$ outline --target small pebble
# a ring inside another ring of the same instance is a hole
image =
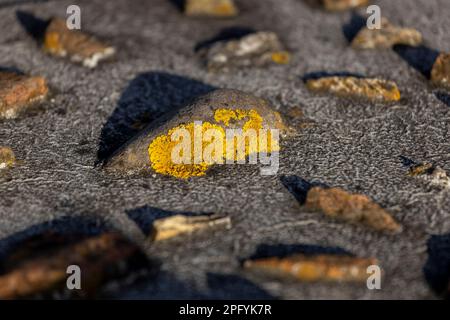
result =
[[[419,46],[422,42],[422,34],[417,30],[410,28],[403,28],[392,25],[387,19],[382,19],[381,29],[370,29],[363,27],[360,32],[356,35],[351,44],[353,48],[362,49],[390,48],[395,45]]]
[[[185,0],[185,14],[188,16],[197,16],[222,17],[234,17],[238,15],[239,11],[235,4],[233,0]]]
[[[450,90],[450,54],[448,53],[441,53],[438,57],[433,66],[431,73],[431,81],[436,85],[444,87]]]
[[[192,216],[177,215],[156,220],[153,224],[153,228],[151,237],[153,241],[158,241],[165,240],[185,234],[189,234],[194,232],[218,227],[222,227],[227,229],[231,229],[231,222],[230,217],[224,216],[214,215]]]
[[[50,54],[59,57],[67,57],[71,62],[80,63],[84,66],[90,68],[96,67],[100,61],[110,58],[115,54],[115,49],[99,41],[93,37],[85,33],[78,30],[72,30],[68,29],[65,20],[58,18],[53,18],[46,30],[44,40],[44,50]]]
[[[369,266],[378,264],[377,260],[373,258],[361,258],[342,255],[306,255],[298,254],[282,258],[276,257],[263,258],[252,260],[248,260],[244,262],[244,268],[280,277],[292,278],[299,281],[308,282],[324,281],[325,282],[366,282],[368,277],[367,270]]]
[[[208,70],[214,72],[220,71],[225,72],[246,67],[262,67],[271,64],[288,64],[291,57],[289,52],[284,48],[276,34],[272,32],[257,32],[245,36],[237,40],[231,40],[224,42],[218,42],[209,48],[200,51],[200,55],[205,57]]]
[[[401,94],[395,82],[382,79],[372,78],[363,78],[340,76],[334,76],[330,77],[325,77],[317,79],[311,79],[307,80],[306,85],[309,90],[316,92],[328,92],[343,97],[351,97],[364,98],[370,100],[376,101],[391,102],[400,100]]]
[[[36,104],[43,101],[47,96],[49,90],[46,81],[43,77],[23,75],[15,72],[4,72],[0,71],[0,119],[12,119],[16,118]]]
[[[11,148],[3,146],[0,146],[0,170],[3,169],[5,169],[14,166],[15,162],[16,164],[16,159],[14,153]]]
[[[351,194],[340,188],[329,188],[313,187],[307,194],[305,206],[310,209],[322,212],[329,217],[352,223],[361,224],[378,231],[384,231],[392,233],[399,233],[402,229],[401,225],[396,222],[389,213],[377,204],[372,201],[369,197],[361,194]]]

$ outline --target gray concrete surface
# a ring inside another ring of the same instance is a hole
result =
[[[450,172],[449,137],[450,104],[448,93],[430,86],[425,76],[393,50],[359,52],[349,47],[342,28],[352,18],[350,13],[332,14],[312,9],[299,0],[238,0],[243,14],[232,20],[194,19],[183,17],[170,0],[132,1],[71,0],[36,3],[7,1],[0,5],[0,66],[18,68],[24,72],[46,76],[53,90],[53,97],[40,112],[26,118],[0,122],[0,145],[10,145],[23,163],[0,177],[0,250],[5,250],[15,241],[37,230],[34,226],[66,216],[93,219],[97,224],[120,230],[142,245],[150,256],[160,262],[160,273],[146,281],[113,290],[112,296],[118,298],[269,298],[292,299],[436,299],[423,271],[428,260],[427,243],[430,235],[437,235],[442,261],[449,261],[449,254],[450,204],[449,191],[432,189],[406,175],[405,157],[417,161],[431,160]],[[146,109],[152,117],[211,87],[237,88],[267,98],[281,111],[297,105],[315,123],[313,127],[300,130],[298,135],[283,142],[280,169],[276,176],[262,177],[257,166],[232,166],[214,168],[208,176],[182,181],[154,174],[133,176],[110,175],[95,166],[102,136],[111,145],[133,133],[126,125]],[[271,279],[244,272],[240,268],[240,260],[264,251],[268,253],[318,251],[322,249],[378,257],[385,272],[381,290],[369,291],[364,284],[307,284]],[[17,20],[15,11],[23,10],[45,19],[53,15],[64,16],[67,5],[78,3],[82,10],[82,27],[119,48],[117,59],[94,70],[90,70],[44,55]],[[195,44],[213,37],[223,29],[235,26],[276,31],[293,54],[293,64],[258,70],[241,70],[227,74],[207,74],[194,53]],[[286,181],[302,179],[320,182],[367,194],[392,213],[405,227],[400,235],[388,236],[329,220],[319,214],[306,211],[283,184],[283,176],[291,177]],[[344,71],[396,80],[404,98],[398,103],[389,106],[308,93],[301,79],[306,73]],[[380,0],[375,2],[392,22],[417,28],[423,33],[427,47],[450,52],[450,2],[446,0]],[[141,230],[142,221],[174,212],[214,212],[230,215],[234,224],[231,230],[202,234],[150,246]],[[431,265],[431,273],[441,272]]]

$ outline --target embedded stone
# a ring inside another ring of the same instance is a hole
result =
[[[227,229],[231,229],[231,222],[230,217],[226,216],[214,215],[192,216],[177,215],[156,220],[153,224],[153,228],[151,237],[153,241],[157,241],[166,240],[175,237],[207,229],[222,227]]]
[[[0,119],[12,119],[16,118],[36,104],[43,101],[49,92],[46,81],[43,77],[25,75],[13,72],[0,72]]]
[[[432,164],[428,162],[423,163],[412,166],[409,170],[408,175],[414,177],[418,177],[433,186],[444,188],[450,188],[450,179],[448,176],[446,171],[439,167]]]
[[[205,58],[207,67],[209,71],[215,72],[219,71],[226,72],[235,69],[247,67],[262,67],[271,64],[288,64],[290,60],[290,53],[284,47],[276,34],[272,32],[255,32],[236,40],[230,40],[225,42],[221,41],[208,48],[201,50],[199,54]]]
[[[436,85],[444,87],[450,90],[450,54],[448,53],[441,53],[438,57],[434,64],[432,68],[431,75],[431,81]]]
[[[50,297],[55,294],[86,298],[95,297],[102,284],[129,275],[131,271],[147,268],[147,258],[138,247],[116,233],[107,233],[82,239],[77,235],[69,236],[47,233],[30,239],[22,244],[0,262],[0,299],[13,299],[41,297]],[[79,266],[81,271],[81,288],[77,290],[68,290],[66,282],[68,277],[67,268],[72,265]]]
[[[72,30],[68,29],[65,20],[58,18],[53,18],[47,28],[45,34],[43,47],[46,52],[57,57],[66,57],[71,61],[77,63],[81,63],[84,67],[93,68],[97,66],[99,62],[107,59],[111,57],[116,53],[114,48],[103,43],[93,37],[92,36],[78,30]]]
[[[154,172],[179,178],[186,178],[205,175],[208,169],[215,164],[223,164],[226,159],[241,160],[247,156],[254,154],[279,151],[278,141],[274,141],[271,130],[278,130],[282,133],[287,129],[281,115],[275,111],[267,101],[242,91],[230,89],[219,89],[197,98],[183,107],[175,110],[170,114],[164,116],[151,123],[109,158],[104,165],[107,170],[117,170],[125,172],[132,172],[141,171]],[[173,139],[179,133],[187,134],[192,146],[186,154],[182,153],[184,160],[183,164],[173,160],[173,152],[179,144],[180,138]],[[245,153],[235,153],[234,147],[230,155],[225,145],[231,145],[225,134],[227,129],[236,130],[238,143],[234,146],[244,146]],[[204,160],[202,150],[212,146],[202,137],[208,132],[218,134],[214,137],[212,145],[217,147],[213,153],[215,158]],[[259,141],[258,145],[248,144],[242,139],[246,135],[254,132]],[[266,136],[262,132],[269,132]]]
[[[368,5],[369,1],[370,0],[307,0],[312,4],[318,4],[322,6],[325,10],[330,11],[342,11],[349,10],[363,6],[364,6]]]
[[[185,14],[188,16],[199,16],[222,17],[233,17],[238,15],[239,11],[235,4],[233,0],[186,0],[185,5]]]
[[[333,218],[347,222],[364,225],[378,231],[384,231],[392,233],[399,233],[402,229],[401,225],[396,222],[389,213],[365,195],[349,193],[339,188],[329,188],[313,187],[307,194],[305,206],[310,209],[322,212],[327,216]]]
[[[383,18],[381,22],[381,29],[370,29],[365,27],[361,29],[352,41],[352,48],[363,49],[389,48],[395,45],[419,46],[422,42],[422,34],[417,30],[410,28],[404,28],[392,25],[387,19]]]
[[[325,92],[334,94],[341,97],[347,97],[364,98],[370,100],[376,101],[391,102],[400,100],[401,94],[395,82],[381,79],[371,78],[363,78],[340,76],[332,76],[330,77],[325,77],[317,79],[311,79],[307,80],[306,85],[309,90],[316,92]]]
[[[378,264],[377,260],[373,258],[361,258],[342,255],[307,255],[298,254],[282,258],[276,257],[272,257],[244,261],[244,268],[255,271],[269,274],[274,276],[292,278],[299,281],[308,282],[324,281],[325,282],[366,282],[368,277],[367,269],[369,266]]]
[[[14,153],[11,148],[2,146],[0,146],[0,170],[3,169],[11,167],[16,163],[16,159]]]

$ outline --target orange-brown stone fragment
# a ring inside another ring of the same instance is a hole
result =
[[[44,50],[50,54],[60,57],[68,57],[72,62],[81,63],[84,67],[93,68],[97,66],[98,62],[109,58],[115,54],[115,49],[102,43],[93,37],[77,30],[72,30],[68,29],[65,20],[57,18],[53,18],[46,30],[44,40]]]
[[[395,82],[381,79],[371,78],[363,78],[339,76],[333,76],[329,77],[325,77],[317,79],[311,79],[307,80],[306,85],[309,90],[316,92],[328,92],[343,97],[351,97],[364,98],[370,100],[387,102],[391,102],[400,100],[401,94]]]
[[[325,10],[330,11],[343,11],[352,9],[363,6],[368,5],[369,1],[370,0],[308,0],[309,3],[314,4],[318,4],[322,6]]]
[[[450,188],[450,179],[448,176],[446,171],[439,167],[432,164],[428,162],[424,162],[413,166],[409,168],[408,175],[414,177],[419,177],[430,184],[437,187],[446,188]]]
[[[237,16],[239,12],[236,6],[232,0],[186,0],[185,5],[185,14],[188,16],[200,16],[223,17],[232,17]]]
[[[231,222],[229,217],[225,216],[212,215],[200,216],[192,216],[176,215],[171,217],[156,220],[153,224],[153,228],[151,236],[154,241],[159,241],[169,239],[180,235],[187,234],[206,229],[220,227],[224,227],[228,229],[231,227]]]
[[[97,288],[107,280],[120,273],[126,263],[132,259],[145,259],[137,247],[116,233],[106,233],[101,235],[87,238],[80,240],[75,236],[69,239],[63,236],[48,234],[30,239],[17,250],[1,261],[0,268],[0,299],[14,299],[31,297],[44,294],[66,289],[67,269],[69,265],[78,265],[81,270],[81,290],[74,290],[70,293],[84,297],[95,295]]]
[[[14,72],[0,72],[0,119],[10,119],[17,118],[21,113],[25,111],[36,103],[44,100],[48,93],[48,89],[46,81],[43,77],[22,75]]]
[[[436,85],[444,87],[450,90],[450,53],[441,53],[438,57],[433,66],[431,73],[431,81]]]
[[[298,254],[282,258],[274,257],[252,260],[248,260],[243,264],[246,269],[265,272],[276,276],[285,277],[293,277],[299,281],[312,282],[316,281],[337,282],[364,282],[368,279],[367,269],[370,265],[374,265],[378,264],[377,260],[373,258],[361,258],[339,255],[315,255],[311,256]]]
[[[11,167],[15,164],[16,160],[14,153],[11,148],[2,146],[0,146],[0,169],[4,169],[10,167]]]
[[[395,45],[419,46],[422,42],[422,34],[417,30],[410,28],[403,28],[392,25],[387,19],[382,19],[381,25],[381,29],[369,29],[365,27],[356,35],[351,44],[353,48],[362,49],[389,48]]]
[[[319,187],[314,187],[308,192],[305,204],[307,208],[323,212],[327,216],[352,223],[362,224],[372,228],[378,231],[384,231],[392,233],[400,232],[402,228],[391,216],[391,215],[365,195],[349,193],[339,188],[331,188],[327,189]]]

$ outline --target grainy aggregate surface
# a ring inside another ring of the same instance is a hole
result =
[[[0,145],[9,145],[23,163],[0,175],[0,253],[21,239],[44,228],[78,228],[69,218],[95,221],[86,228],[101,227],[118,229],[143,246],[148,255],[159,262],[159,273],[145,281],[111,290],[112,298],[238,298],[321,299],[433,299],[437,297],[429,285],[441,281],[450,257],[450,191],[435,189],[406,175],[408,159],[419,162],[429,160],[450,172],[449,134],[450,108],[449,92],[430,86],[425,69],[426,59],[413,63],[394,50],[356,51],[349,46],[342,27],[351,20],[351,13],[327,13],[310,7],[300,0],[254,0],[236,1],[242,10],[240,17],[225,20],[185,18],[171,1],[155,0],[71,1],[0,1],[0,66],[46,77],[52,89],[52,99],[31,116],[0,122]],[[119,132],[145,112],[150,119],[213,87],[236,88],[267,98],[281,112],[297,105],[314,125],[299,130],[297,135],[283,141],[279,172],[274,176],[260,176],[258,165],[216,167],[206,176],[185,181],[153,174],[128,176],[108,174],[96,166],[101,138],[112,146],[125,139]],[[384,273],[381,290],[368,290],[364,284],[309,284],[276,280],[242,271],[240,261],[257,253],[318,252],[323,250],[378,258]],[[91,70],[45,55],[15,17],[19,9],[42,18],[63,16],[69,4],[78,4],[82,11],[82,28],[118,48],[117,59]],[[215,36],[222,30],[231,26],[275,31],[293,55],[292,63],[287,66],[240,70],[226,74],[209,74],[194,51],[196,45]],[[330,220],[320,214],[306,211],[282,182],[296,183],[302,179],[322,183],[369,195],[405,226],[402,234],[391,236]],[[302,78],[306,73],[319,72],[348,72],[391,79],[399,85],[403,98],[399,103],[386,105],[313,94],[307,91]],[[450,2],[446,0],[374,0],[393,23],[417,28],[423,33],[426,47],[441,51],[450,51]],[[233,223],[232,230],[218,230],[151,245],[141,231],[142,224],[157,217],[184,212],[200,213],[211,212],[230,215]],[[427,252],[427,242],[440,259],[431,259]],[[64,223],[46,224],[64,218]]]

